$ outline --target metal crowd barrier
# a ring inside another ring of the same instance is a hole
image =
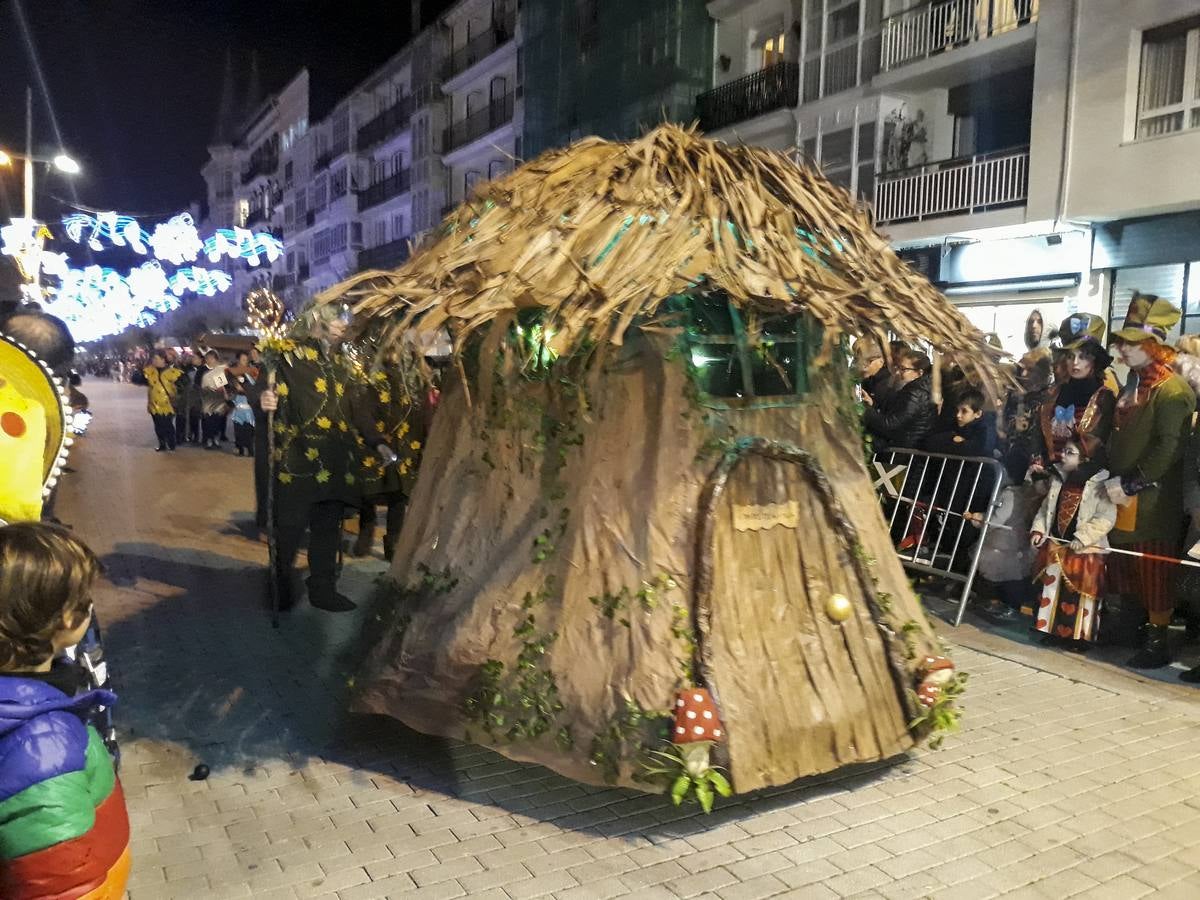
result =
[[[1003,468],[997,460],[980,457],[958,457],[905,449],[891,449],[873,455],[874,485],[901,561],[907,569],[963,584],[954,626],[961,624],[968,603],[985,537],[990,526],[1003,480]]]

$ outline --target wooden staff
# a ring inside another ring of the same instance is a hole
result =
[[[266,489],[266,507],[268,550],[268,582],[271,607],[272,627],[277,629],[279,625],[280,595],[278,580],[277,559],[278,554],[275,513],[275,484],[276,480],[275,439],[274,423],[275,419],[275,410],[267,411],[267,439],[266,444],[268,460],[268,481]],[[276,372],[273,367],[268,373],[267,389],[274,393],[276,385]]]

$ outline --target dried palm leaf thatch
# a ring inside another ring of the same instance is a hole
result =
[[[821,175],[772,150],[707,141],[693,130],[665,124],[636,141],[621,143],[591,138],[543,155],[506,176],[482,186],[443,223],[441,237],[393,272],[366,271],[321,294],[317,302],[352,302],[359,317],[381,321],[385,346],[406,331],[448,328],[458,350],[478,328],[523,309],[541,309],[558,353],[586,338],[620,344],[628,327],[652,314],[666,297],[697,290],[721,290],[749,314],[779,315],[807,311],[832,335],[848,334],[929,342],[940,352],[954,358],[989,387],[996,385],[995,354],[979,331],[924,278],[902,262],[873,227],[867,211]]]

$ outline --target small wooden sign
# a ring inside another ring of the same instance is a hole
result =
[[[779,526],[794,529],[798,527],[800,516],[798,501],[789,501],[785,503],[757,505],[733,505],[734,528],[738,531],[750,531],[765,530]]]

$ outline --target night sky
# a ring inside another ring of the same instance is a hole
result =
[[[52,154],[60,144],[83,165],[84,174],[73,178],[39,173],[36,180],[39,217],[57,216],[62,209],[57,199],[149,217],[172,214],[203,197],[204,185],[199,173],[214,126],[227,52],[231,52],[242,89],[249,75],[251,52],[257,50],[262,87],[267,92],[280,88],[304,65],[329,96],[343,94],[401,47],[410,34],[407,0],[5,0],[0,3],[0,148],[24,152],[25,84],[34,88],[34,151]],[[19,167],[15,176],[0,169],[0,220],[21,212]],[[424,0],[426,21],[450,3]],[[28,25],[32,48],[26,42],[21,19]]]

